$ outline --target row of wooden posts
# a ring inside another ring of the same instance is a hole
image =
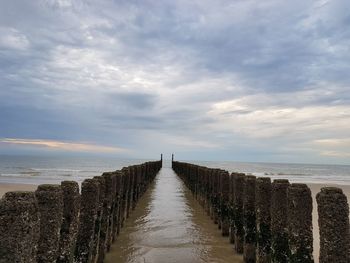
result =
[[[237,253],[243,253],[244,262],[251,263],[288,263],[314,263],[313,255],[312,196],[309,187],[305,184],[290,184],[288,180],[274,180],[272,183],[270,178],[234,173],[230,174],[225,170],[209,168],[188,163],[173,161],[172,166],[174,170],[192,192],[222,232],[222,236],[229,236],[229,241],[234,244],[234,248]],[[316,195],[320,238],[320,263],[350,263],[350,256],[349,206],[346,198],[341,189],[333,187],[325,187]]]
[[[64,181],[59,185],[39,185],[35,192],[7,192],[0,201],[0,263],[74,263],[102,263],[106,253],[116,239],[125,221],[129,216],[130,211],[134,209],[137,202],[156,175],[162,165],[161,161],[155,161],[129,166],[114,172],[107,172],[93,178],[84,180],[81,185],[81,195],[79,191],[79,184],[74,181]]]

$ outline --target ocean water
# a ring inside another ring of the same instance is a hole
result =
[[[230,162],[226,161],[220,162],[208,162],[192,161],[190,162],[213,168],[220,168],[232,172],[240,172],[261,177],[269,177],[272,179],[287,179],[294,183],[325,183],[343,185],[350,185],[350,165],[337,165],[315,164],[309,164],[265,163],[241,162]]]
[[[125,166],[141,163],[149,160],[140,160],[134,159],[124,160],[112,158],[100,157],[64,157],[42,156],[0,156],[0,183],[19,183],[30,184],[53,183],[58,183],[64,180],[73,180],[81,182],[85,179],[101,174],[106,171],[112,171],[120,169]],[[188,161],[189,162],[203,165],[208,167],[225,169],[230,172],[241,172],[258,176],[265,176],[273,179],[282,178],[288,179],[292,182],[315,183],[325,183],[345,185],[350,185],[350,165],[327,165],[305,164],[260,163],[236,162],[219,162]],[[164,166],[170,167],[170,161],[165,161]]]
[[[73,180],[81,183],[84,179],[99,175],[100,175],[104,172],[118,170],[125,166],[142,163],[149,160],[138,160],[134,159],[130,160],[122,160],[113,158],[83,157],[68,157],[34,156],[0,156],[0,183],[40,184],[47,183],[58,183],[64,180]]]

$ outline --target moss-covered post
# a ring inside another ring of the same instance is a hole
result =
[[[205,210],[208,216],[209,214],[210,216],[210,185],[209,172],[209,168],[206,168],[205,166],[204,170],[205,186],[204,192],[205,206]]]
[[[79,220],[79,227],[76,246],[75,253],[75,263],[90,263],[92,259],[92,254],[94,247],[94,234],[96,221],[99,205],[99,181],[92,179],[87,179],[82,182],[81,191],[81,206]]]
[[[104,208],[105,194],[105,180],[103,176],[97,176],[93,177],[93,179],[98,182],[99,190],[99,196],[97,214],[95,222],[95,227],[93,241],[92,258],[92,262],[97,262],[99,255],[100,250],[100,246],[101,240],[100,242],[101,229],[103,217]]]
[[[62,190],[60,185],[53,185],[46,184],[42,185],[39,185],[35,193],[37,198],[40,215],[40,236],[37,255],[37,263],[45,263],[56,262],[59,254],[60,230],[61,229],[63,214],[63,195]]]
[[[229,215],[230,221],[229,238],[229,242],[232,244],[234,244],[235,229],[234,224],[235,206],[234,194],[235,184],[235,178],[236,174],[234,173],[233,172],[230,176],[230,189],[229,208]]]
[[[245,175],[243,174],[237,174],[236,176],[234,192],[235,212],[234,224],[235,230],[235,249],[237,253],[241,254],[243,253],[244,233],[244,218],[243,209],[244,197],[245,179]]]
[[[122,176],[121,175],[121,171],[116,171],[116,179],[115,198],[115,204],[113,216],[113,227],[112,231],[113,243],[116,239],[118,234],[118,227],[120,219],[119,217],[120,213],[120,201],[121,189],[121,185],[122,181],[121,180]]]
[[[287,263],[290,254],[288,240],[288,207],[287,190],[289,186],[288,180],[280,179],[274,181],[272,185],[271,210],[271,228],[272,242],[271,246],[272,250],[272,257],[271,261],[274,263]]]
[[[220,228],[219,221],[219,203],[220,199],[219,194],[219,189],[220,175],[220,171],[219,169],[215,169],[213,173],[213,199],[212,203],[213,207],[213,219],[215,224],[218,224],[219,229]]]
[[[127,217],[128,200],[130,183],[129,173],[128,168],[124,167],[122,170],[123,176],[123,180],[124,184],[123,189],[124,189],[123,194],[123,201],[121,225],[122,228]],[[147,167],[147,176],[148,178],[150,168],[148,164]]]
[[[272,192],[271,179],[266,177],[265,177],[263,178],[257,178],[256,187],[256,214],[257,236],[257,263],[271,263],[271,190]]]
[[[127,168],[128,172],[128,177],[129,181],[128,188],[128,195],[127,200],[128,198],[127,207],[127,211],[126,218],[129,218],[130,214],[133,204],[132,205],[133,197],[133,186],[134,180],[133,167],[129,167]]]
[[[220,211],[221,231],[223,236],[229,236],[229,228],[230,224],[229,217],[229,196],[230,180],[230,176],[228,172],[226,171],[222,171],[221,174],[221,184],[220,182],[221,188],[221,198]]]
[[[0,201],[0,262],[18,262],[37,263],[37,252],[40,230],[40,226],[38,206],[34,192],[19,192],[7,192]]]
[[[323,187],[316,197],[318,207],[318,216],[320,239],[320,254],[319,263],[350,263],[350,243],[349,220],[349,207],[346,195],[343,192],[340,188],[330,187]]]
[[[120,185],[119,200],[119,204],[118,219],[117,230],[117,234],[118,236],[122,227],[123,220],[124,202],[124,175],[122,171],[119,175],[120,179]],[[146,165],[145,166],[146,168]]]
[[[215,194],[214,190],[215,184],[215,178],[214,169],[210,169],[209,176],[209,184],[210,201],[209,199],[210,204],[209,211],[210,217],[214,222],[214,214],[215,206],[214,208]]]
[[[73,181],[61,181],[61,186],[63,193],[63,221],[61,226],[60,235],[59,255],[57,259],[57,263],[72,263],[74,259],[74,254],[78,230],[79,221],[80,201],[79,186],[77,182]]]
[[[113,201],[113,180],[112,173],[110,172],[106,172],[102,174],[102,176],[105,180],[105,192],[103,210],[103,216],[101,221],[100,238],[99,253],[98,262],[101,263],[103,262],[105,255],[108,250],[109,239],[110,235],[110,228],[111,216]]]
[[[256,188],[256,177],[251,175],[248,176],[246,176],[246,181],[244,191],[244,228],[245,232],[244,239],[244,252],[243,256],[244,258],[244,262],[249,263],[256,263],[256,241],[257,237],[256,224],[255,196]]]
[[[288,189],[288,221],[289,243],[290,254],[289,259],[289,263],[313,263],[313,243],[312,220],[312,200],[311,191],[306,184],[291,184]]]

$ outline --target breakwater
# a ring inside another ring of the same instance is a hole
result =
[[[78,183],[74,181],[64,181],[59,185],[39,185],[35,192],[7,192],[0,201],[0,263],[14,262],[19,263],[42,263],[59,262],[78,263],[103,262],[106,254],[117,237],[130,213],[135,207],[137,202],[153,180],[163,164],[160,160],[126,167],[117,171],[104,173],[82,182],[80,193]]]
[[[215,169],[182,162],[172,161],[173,169],[191,191],[198,201],[217,225],[223,236],[228,236],[228,242],[232,242],[235,252],[243,255],[244,262],[252,263],[279,262],[277,263],[292,262],[309,263],[313,262],[312,195],[309,187],[305,184],[290,184],[288,180],[274,180],[272,183],[270,178],[259,178],[241,173],[230,173],[221,169]],[[333,187],[324,187],[316,196],[320,239],[320,263],[345,263],[350,261],[349,209],[347,199],[341,189]]]

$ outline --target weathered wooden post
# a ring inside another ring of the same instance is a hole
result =
[[[280,179],[274,181],[272,185],[271,210],[271,226],[272,242],[271,246],[272,250],[272,262],[277,263],[287,263],[290,254],[288,240],[288,207],[287,190],[289,186],[288,180]]]
[[[109,174],[111,181],[111,187],[110,191],[111,199],[111,205],[109,213],[109,223],[107,241],[107,251],[109,251],[113,240],[113,236],[114,214],[115,207],[116,189],[116,174],[117,173],[113,172]]]
[[[221,231],[223,236],[229,236],[229,224],[230,226],[229,217],[229,188],[230,180],[229,173],[226,171],[222,171],[221,174],[221,184],[220,182],[221,188],[221,196],[220,213],[221,219],[220,217],[221,225]]]
[[[234,244],[234,234],[235,230],[234,223],[235,207],[234,192],[235,194],[234,188],[235,190],[235,180],[236,174],[234,173],[233,172],[230,176],[230,196],[229,203],[230,201],[229,209],[230,217],[229,215],[230,221],[229,240],[231,244]]]
[[[90,263],[92,258],[92,253],[94,249],[94,234],[96,221],[99,205],[99,182],[94,179],[87,179],[82,182],[81,195],[81,206],[79,220],[79,227],[76,245],[75,254],[75,263]]]
[[[108,245],[110,234],[110,220],[112,208],[113,198],[113,184],[112,173],[110,172],[106,172],[102,174],[102,176],[105,181],[105,193],[104,197],[103,214],[101,222],[100,236],[99,241],[100,239],[99,252],[98,263],[102,263],[104,259],[105,255],[108,250]]]
[[[289,247],[290,253],[289,258],[289,262],[294,263],[313,263],[313,243],[312,220],[312,200],[311,191],[306,184],[291,184],[288,189],[288,217]]]
[[[244,252],[243,256],[244,258],[244,262],[249,263],[256,263],[256,241],[257,237],[256,224],[255,196],[256,188],[256,177],[251,175],[248,176],[246,176],[246,179],[244,191],[244,228],[245,232],[244,239]]]
[[[235,193],[234,199],[235,205],[235,217],[234,221],[235,229],[235,248],[236,252],[241,254],[243,253],[244,235],[244,218],[243,209],[244,197],[245,179],[245,175],[243,174],[237,174],[236,176],[234,193]]]
[[[123,222],[124,208],[125,204],[124,203],[124,192],[125,192],[124,188],[124,184],[125,176],[123,172],[121,172],[119,176],[120,176],[120,185],[119,200],[119,204],[118,219],[117,230],[117,234],[118,236],[122,227]],[[146,164],[144,167],[144,172],[143,179],[145,179],[146,168]],[[144,183],[143,186],[144,187],[145,187]]]
[[[58,185],[54,185],[44,184],[38,186],[35,194],[37,199],[40,215],[40,236],[37,255],[37,263],[45,263],[56,262],[59,254],[60,230],[61,229],[63,214],[63,195],[61,187]]]
[[[210,215],[210,169],[206,167],[204,173],[205,171],[205,198],[205,209],[208,216]]]
[[[272,192],[271,179],[266,177],[265,177],[263,178],[257,178],[256,187],[256,214],[257,236],[257,263],[271,263],[271,190]]]
[[[220,228],[219,221],[219,182],[220,182],[219,177],[220,179],[219,174],[220,170],[219,169],[215,169],[213,172],[213,196],[212,200],[213,210],[213,219],[215,224],[219,224],[218,225]]]
[[[115,199],[115,205],[113,217],[113,227],[112,232],[113,240],[111,241],[115,241],[117,237],[118,233],[118,227],[120,223],[120,215],[121,197],[121,190],[122,178],[121,171],[116,171],[116,185],[115,194],[116,192]]]
[[[99,193],[98,204],[97,213],[95,223],[95,227],[93,241],[92,258],[91,262],[97,262],[99,257],[101,242],[100,237],[101,233],[102,221],[104,217],[103,215],[104,211],[105,191],[106,191],[105,178],[102,176],[96,176],[92,179],[99,183],[98,184],[98,189]]]
[[[80,202],[79,186],[77,182],[73,181],[61,181],[61,186],[63,193],[63,221],[61,226],[60,235],[59,255],[57,259],[57,263],[72,263],[74,259],[74,253],[78,231],[79,220]]]
[[[34,192],[7,192],[1,200],[0,198],[0,262],[20,262],[37,263],[37,252],[40,230],[40,226],[38,206]]]
[[[210,217],[214,222],[214,212],[215,208],[214,206],[215,194],[214,190],[215,184],[215,180],[214,169],[210,169],[209,176],[209,186],[210,190],[209,190],[210,195],[209,206],[209,213]]]
[[[333,187],[323,187],[316,197],[318,207],[318,216],[320,239],[320,254],[319,263],[350,263],[350,244],[349,221],[349,207],[346,195],[345,196],[341,189]]]

